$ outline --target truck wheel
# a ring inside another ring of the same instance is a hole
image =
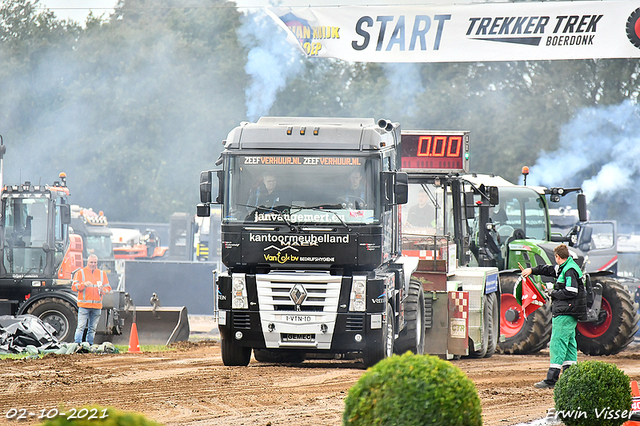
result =
[[[525,318],[524,311],[513,295],[513,290],[518,278],[516,275],[504,275],[500,277],[501,287],[500,316],[500,325],[501,333],[505,335],[505,341],[498,344],[499,351],[508,354],[528,354],[537,352],[546,347],[551,337],[551,313],[550,302],[544,305]]]
[[[500,309],[498,304],[497,293],[491,293],[484,296],[485,298],[485,316],[487,320],[488,326],[487,353],[486,351],[485,357],[490,357],[495,353],[499,339],[500,329]]]
[[[249,364],[251,356],[251,347],[243,347],[237,344],[231,339],[221,338],[221,351],[223,363],[226,366],[246,366]]]
[[[420,282],[412,279],[409,285],[409,293],[405,302],[405,315],[406,325],[399,335],[395,342],[395,346],[394,350],[398,355],[410,351],[415,354],[424,354],[425,336],[425,312],[424,293]]]
[[[284,363],[299,364],[305,361],[306,358],[304,353],[295,351],[275,351],[264,349],[254,349],[254,355],[255,359],[259,362],[276,363]]]
[[[394,346],[395,334],[395,319],[393,311],[390,304],[387,304],[386,313],[386,321],[383,322],[383,332],[381,340],[376,342],[371,342],[371,345],[367,344],[367,346],[363,352],[363,361],[366,368],[371,367],[383,359],[392,355]]]
[[[66,342],[73,342],[77,326],[78,316],[77,310],[73,305],[66,301],[58,298],[48,297],[37,301],[27,309],[26,313],[33,315],[39,318],[44,322],[50,325],[56,330],[54,334],[59,341]]]
[[[579,350],[588,355],[612,355],[624,350],[634,339],[634,335],[638,330],[638,321],[640,317],[627,288],[614,279],[601,278],[594,281],[601,284],[603,288],[602,308],[599,321],[592,323],[578,323],[576,339]]]

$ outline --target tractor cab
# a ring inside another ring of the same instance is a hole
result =
[[[2,197],[2,210],[1,223],[3,246],[0,272],[3,277],[20,276],[32,278],[54,277],[63,260],[67,242],[68,226],[70,222],[70,212],[67,200],[69,193],[65,180],[65,175],[61,174],[62,181],[52,185],[32,185],[29,181],[19,185],[8,185],[3,188]]]

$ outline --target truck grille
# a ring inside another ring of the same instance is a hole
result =
[[[346,323],[345,327],[346,331],[353,332],[359,332],[364,331],[364,316],[354,317],[350,316],[346,318]]]
[[[333,276],[327,273],[299,274],[277,273],[256,275],[257,291],[261,310],[268,311],[328,312],[337,312],[338,299],[340,292],[341,276]],[[290,294],[296,285],[301,285],[306,293],[304,299],[300,305],[296,304]]]
[[[237,329],[251,329],[250,318],[250,316],[248,312],[241,312],[235,311],[233,314],[233,327]]]

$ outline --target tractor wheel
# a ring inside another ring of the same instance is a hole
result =
[[[259,362],[293,364],[298,364],[303,363],[306,357],[304,353],[295,351],[274,351],[266,349],[254,349],[254,355],[255,359]]]
[[[501,286],[500,323],[501,333],[505,335],[505,341],[498,344],[499,351],[508,354],[528,354],[537,352],[546,347],[551,337],[551,321],[552,317],[550,303],[544,305],[525,318],[524,311],[513,295],[513,289],[518,279],[517,275],[504,275],[500,277]]]
[[[58,298],[47,297],[37,301],[27,309],[26,313],[33,315],[39,318],[44,322],[52,326],[55,330],[54,336],[60,341],[65,342],[73,342],[77,326],[78,316],[77,310],[73,305],[66,301]]]
[[[222,338],[221,341],[221,351],[223,363],[226,366],[246,366],[249,364],[251,356],[251,348],[238,345],[232,339]]]
[[[602,306],[599,321],[592,323],[578,323],[576,339],[579,350],[588,355],[613,355],[623,350],[634,340],[634,336],[638,329],[638,321],[640,317],[627,288],[614,279],[606,278],[601,278],[594,280],[603,286]]]
[[[383,359],[389,357],[393,354],[395,335],[395,316],[390,304],[387,304],[385,321],[383,323],[383,331],[381,340],[376,342],[368,342],[367,346],[363,352],[363,358],[364,366],[367,368],[372,366]]]
[[[487,350],[485,356],[487,358],[492,356],[496,351],[500,333],[500,309],[498,303],[497,293],[492,293],[485,296],[485,316],[487,320],[488,328]]]
[[[394,351],[398,354],[402,354],[408,351],[420,355],[424,353],[425,337],[424,293],[420,282],[412,279],[410,282],[409,291],[405,304],[405,314],[406,326],[400,333],[395,342]]]

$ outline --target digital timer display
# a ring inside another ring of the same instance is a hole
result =
[[[402,153],[402,170],[422,170],[430,172],[459,172],[466,173],[469,169],[469,132],[430,132],[408,131],[402,133],[401,145]]]

